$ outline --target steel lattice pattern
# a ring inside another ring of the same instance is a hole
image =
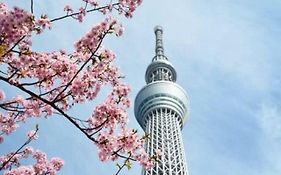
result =
[[[155,151],[158,149],[162,151],[164,154],[160,160],[152,170],[142,172],[145,175],[188,175],[187,168],[184,151],[180,125],[179,123],[180,117],[175,113],[171,110],[166,108],[161,108],[152,111],[147,115],[145,119],[146,133],[150,133],[150,138],[146,143],[146,151],[150,156],[155,155]]]

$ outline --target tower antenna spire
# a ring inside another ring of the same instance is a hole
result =
[[[154,29],[155,34],[156,38],[156,45],[155,50],[156,56],[164,55],[163,40],[162,33],[163,35],[163,28],[160,26],[156,26]]]
[[[153,61],[160,60],[168,60],[166,56],[164,54],[163,39],[163,28],[161,26],[157,26],[154,28],[154,32],[156,37],[156,43],[155,52],[156,56],[153,59]]]

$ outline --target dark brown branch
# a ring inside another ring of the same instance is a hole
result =
[[[34,7],[33,3],[34,4],[33,1],[34,0],[31,0],[31,13],[34,13],[34,8],[33,5]]]
[[[4,55],[2,55],[3,58],[17,46],[26,36],[26,35],[22,36],[10,49],[9,50],[8,49]]]
[[[62,85],[62,86],[57,87],[51,90],[41,94],[38,96],[43,97],[45,95],[52,93],[52,92],[57,90],[65,86],[66,85]],[[0,104],[0,108],[2,106],[12,105],[11,104],[17,103],[17,101],[11,101],[9,102],[8,102]],[[24,100],[29,100],[33,98],[34,97],[29,97]],[[7,78],[8,80],[10,79],[8,78]]]
[[[104,124],[108,122],[109,118],[108,115],[105,121],[104,121],[99,125],[95,127],[91,128],[86,128],[85,130],[89,131],[90,130],[95,130],[101,128]]]
[[[87,122],[89,121],[85,120],[74,117],[71,116],[72,119],[82,122]]]
[[[32,141],[32,137],[34,137],[37,133],[39,129],[37,125],[36,128],[35,132],[22,146],[17,149],[17,151],[12,154],[7,161],[3,162],[3,163],[0,168],[0,172],[3,168],[4,170],[4,168],[11,160],[16,154],[19,154],[20,150],[23,148]]]
[[[0,70],[0,74],[1,73],[5,75],[9,75],[7,73]]]
[[[8,111],[17,112],[25,112],[21,110],[18,110],[20,109],[16,107],[12,107],[15,109],[10,108],[0,105],[0,109],[1,108]]]
[[[126,156],[121,155],[117,152],[113,153],[119,157],[129,160],[136,161],[136,159],[131,158],[131,156],[128,157]]]
[[[78,125],[80,124],[78,124],[67,114],[61,109],[52,102],[49,101],[45,99],[31,91],[27,89],[20,85],[16,85],[12,84],[4,77],[0,76],[0,80],[2,80],[16,87],[26,93],[33,97],[38,99],[54,108],[56,110],[60,113],[76,127],[88,138],[92,141],[96,143],[98,142],[93,138],[85,131]]]

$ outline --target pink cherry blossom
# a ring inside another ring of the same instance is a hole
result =
[[[136,159],[140,164],[142,166],[147,170],[151,169],[153,167],[154,163],[148,156],[145,152],[144,150],[141,150],[140,154],[139,154],[135,157]]]
[[[55,175],[63,167],[64,163],[60,158],[55,157],[50,160],[48,160],[46,154],[43,152],[39,150],[34,151],[32,147],[26,147],[23,152],[19,152],[15,154],[12,152],[6,155],[0,157],[0,162],[3,163],[10,159],[11,161],[3,168],[9,171],[4,172],[4,175],[24,175],[47,174],[51,174]],[[20,163],[21,159],[27,159],[27,158],[31,159],[31,158],[35,159],[36,162],[32,165],[26,166],[18,166]]]
[[[0,25],[1,27],[0,32],[2,36],[6,36],[4,40],[5,44],[9,45],[12,43],[16,43],[22,36],[31,32],[35,26],[35,24],[33,20],[32,14],[27,11],[24,10],[16,7],[12,10],[9,10],[7,6],[2,3],[1,2],[0,8],[1,6],[0,19]]]
[[[33,167],[31,166],[21,166],[17,168],[4,173],[4,175],[36,175],[36,172],[35,172]]]
[[[15,131],[18,126],[15,121],[13,116],[12,113],[8,113],[5,117],[4,115],[0,113],[0,130],[7,135],[11,134],[14,130]]]
[[[124,32],[125,29],[123,25],[121,23],[120,25],[117,29],[116,34],[118,36],[122,36]]]
[[[35,130],[32,130],[28,132],[27,135],[29,139],[32,139],[37,140],[38,139],[38,135]]]
[[[97,0],[82,0],[89,3],[93,6],[96,7],[98,6],[98,4]]]
[[[81,23],[82,23],[84,18],[86,15],[86,10],[85,9],[81,7],[79,10],[79,14],[77,16],[78,21]]]
[[[64,8],[64,12],[65,11],[69,13],[73,13],[73,10],[70,5],[66,5]]]
[[[57,171],[61,170],[62,166],[63,168],[64,162],[64,161],[59,158],[55,157],[53,158],[52,158],[50,162],[53,167],[55,171]]]
[[[23,157],[26,158],[34,153],[34,149],[31,147],[30,146],[26,147],[23,151]]]
[[[44,29],[47,28],[51,29],[51,24],[50,19],[46,16],[48,15],[42,15],[44,16],[40,16],[42,17],[36,21],[36,24]]]
[[[4,100],[5,99],[5,95],[4,91],[0,89],[0,101]]]
[[[160,158],[164,156],[164,153],[159,149],[157,149],[155,154],[156,154],[157,157]]]

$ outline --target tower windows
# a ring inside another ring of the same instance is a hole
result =
[[[167,69],[169,68],[164,67],[160,67],[156,69],[150,74],[149,78],[149,82],[160,81],[171,81],[173,80],[173,76],[171,70]]]

